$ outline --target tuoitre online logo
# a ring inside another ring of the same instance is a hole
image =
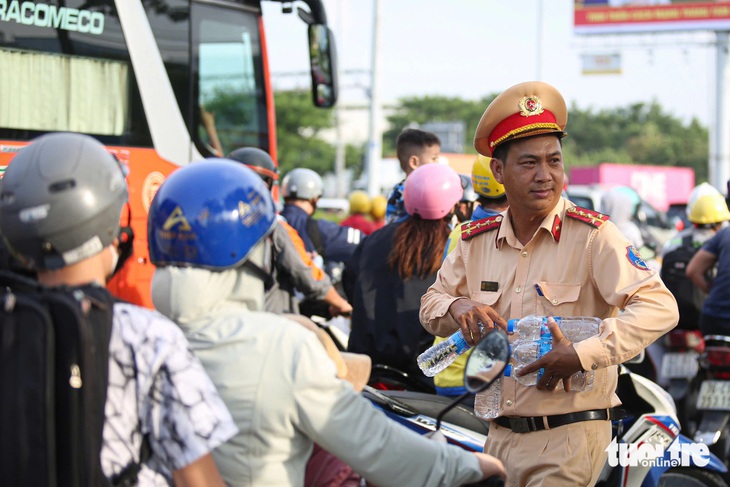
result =
[[[646,467],[686,467],[691,466],[704,467],[710,462],[710,454],[708,445],[700,443],[681,443],[675,440],[666,450],[663,444],[635,443],[617,443],[615,437],[605,450],[608,454],[608,464],[612,467],[635,467],[639,466]]]

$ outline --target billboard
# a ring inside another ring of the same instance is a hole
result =
[[[610,34],[667,31],[705,30],[730,30],[730,0],[702,1],[680,0],[574,0],[574,30],[576,34]]]

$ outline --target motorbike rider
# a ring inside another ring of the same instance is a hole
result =
[[[237,430],[221,398],[177,326],[157,313],[131,304],[119,302],[114,305],[108,364],[108,380],[101,460],[104,475],[111,480],[129,465],[140,462],[143,437],[147,437],[151,455],[137,475],[138,485],[161,485],[220,486],[224,485],[209,452],[232,437]],[[47,286],[103,285],[117,267],[121,213],[129,198],[123,167],[97,140],[85,135],[69,133],[54,133],[39,137],[18,152],[4,174],[0,207],[0,227],[8,244],[27,267],[36,271],[39,282]]]
[[[320,256],[324,263],[334,263],[347,262],[363,236],[359,230],[341,226],[333,222],[321,219],[311,218],[317,207],[317,203],[323,192],[323,182],[320,176],[315,171],[305,168],[298,168],[289,172],[284,178],[282,184],[282,195],[286,204],[280,213],[286,220],[300,235],[308,252]]]
[[[472,220],[478,220],[497,215],[508,208],[508,204],[504,186],[495,179],[490,167],[491,158],[478,154],[472,167],[471,179],[472,187],[477,196],[477,205],[472,214]],[[452,364],[434,377],[434,384],[438,395],[457,396],[466,392],[464,385],[464,368],[471,351],[467,351],[456,359]],[[449,236],[444,250],[443,259],[453,250],[461,236],[461,225],[457,225],[452,231]],[[434,345],[446,339],[445,337],[436,337],[433,343]]]
[[[373,226],[373,231],[377,230],[381,228],[385,225],[385,218],[387,207],[387,198],[382,195],[377,195],[372,198],[371,205],[370,216],[372,220]]]
[[[349,314],[353,308],[337,291],[323,272],[319,272],[320,279],[315,279],[310,268],[315,265],[302,246],[300,253],[287,227],[292,228],[282,219],[277,217],[278,223],[267,240],[267,249],[266,270],[270,277],[267,281],[265,307],[266,311],[279,314],[284,313],[299,314],[299,300],[295,291],[301,292],[306,300],[323,301],[328,304],[332,315]],[[269,154],[261,149],[252,147],[245,147],[234,150],[229,156],[230,159],[240,162],[258,174],[271,191],[278,178],[278,170]],[[295,231],[295,237],[299,238]]]
[[[380,485],[456,485],[503,473],[500,462],[489,456],[430,441],[387,419],[336,375],[335,367],[313,333],[281,316],[263,312],[264,285],[256,268],[263,266],[263,242],[276,222],[273,203],[263,182],[247,167],[225,159],[192,164],[175,171],[161,186],[150,209],[149,240],[151,261],[157,266],[152,284],[153,303],[163,314],[177,321],[233,412],[240,434],[213,452],[217,463],[228,485],[303,485],[305,463],[311,454],[313,441],[335,454],[371,482]],[[174,225],[165,225],[175,215]]]
[[[339,223],[342,226],[354,228],[360,230],[364,235],[368,235],[375,230],[373,222],[366,217],[370,212],[372,204],[371,199],[365,191],[357,190],[349,194],[349,216]]]
[[[681,246],[689,238],[693,247],[699,248],[723,226],[727,220],[725,213],[718,201],[724,198],[720,192],[705,182],[693,189],[693,192],[706,185],[711,189],[702,189],[703,193],[695,198],[691,197],[687,207],[687,216],[692,226],[681,230],[667,241],[662,249],[661,255],[663,256]]]
[[[689,279],[700,289],[707,294],[702,309],[699,326],[701,332],[705,335],[730,335],[730,226],[721,229],[698,250],[688,264],[686,272]],[[730,219],[730,214],[724,199],[713,198],[716,212],[726,219]],[[716,265],[716,273],[713,278],[710,272]],[[702,199],[697,199],[696,207]]]
[[[454,219],[455,225],[471,220],[475,205],[478,196],[473,187],[471,176],[460,174],[459,175],[462,187],[462,196],[455,206],[454,215]]]
[[[421,297],[433,282],[441,262],[442,251],[449,231],[449,222],[455,206],[463,192],[458,174],[449,165],[429,164],[418,168],[406,179],[404,190],[404,204],[409,218],[388,224],[384,228],[372,234],[359,245],[344,272],[343,284],[347,295],[353,304],[352,327],[348,343],[348,351],[369,355],[375,364],[390,366],[407,373],[427,390],[433,390],[433,380],[423,375],[416,362],[416,357],[432,344],[434,337],[420,325],[418,315]]]

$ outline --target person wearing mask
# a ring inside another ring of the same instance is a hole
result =
[[[449,230],[449,221],[463,192],[459,176],[449,165],[429,164],[416,169],[406,181],[404,189],[404,206],[410,218],[389,224],[372,234],[360,244],[344,272],[343,287],[353,306],[352,327],[348,343],[348,351],[369,355],[375,364],[387,365],[407,373],[414,379],[424,383],[427,388],[433,388],[433,381],[423,375],[416,362],[417,356],[432,344],[433,338],[420,324],[418,317],[421,297],[434,281]]]
[[[390,223],[404,219],[408,216],[403,203],[403,188],[408,177],[414,170],[422,165],[435,163],[439,162],[441,142],[437,135],[430,132],[412,128],[405,128],[398,136],[396,140],[396,152],[401,168],[405,174],[405,179],[395,185],[387,199],[386,223]]]
[[[460,174],[462,189],[462,196],[455,206],[453,222],[454,221],[457,226],[463,222],[471,220],[475,205],[478,196],[473,187],[471,176]]]
[[[151,455],[142,465],[137,477],[138,485],[224,486],[210,452],[233,437],[237,429],[221,398],[179,328],[168,319],[153,311],[123,302],[114,304],[111,338],[109,343],[108,382],[101,454],[102,472],[111,482],[129,465],[140,463],[143,438],[147,437]],[[117,266],[121,214],[129,196],[122,166],[97,140],[85,135],[64,133],[40,136],[18,152],[4,174],[0,204],[0,228],[8,244],[25,265],[35,271],[39,282],[47,286],[104,285]],[[26,217],[30,209],[36,210],[34,219]]]
[[[372,203],[370,198],[365,191],[357,190],[351,193],[349,197],[349,216],[339,223],[342,226],[353,228],[361,231],[363,235],[368,235],[374,231],[373,223],[367,217],[371,210]]]
[[[311,268],[314,264],[306,252],[302,241],[300,252],[287,228],[288,224],[282,219],[278,218],[278,223],[267,240],[267,263],[265,269],[269,276],[266,287],[265,309],[276,314],[286,313],[299,314],[299,298],[295,292],[300,291],[304,298],[313,301],[322,301],[328,305],[330,314],[334,316],[351,313],[352,307],[336,290],[327,276],[322,271],[320,280],[312,276]],[[258,174],[271,191],[278,178],[278,171],[269,154],[258,148],[247,147],[234,150],[228,157],[243,164]],[[301,241],[297,233],[296,238]]]
[[[460,329],[467,343],[474,344],[481,335],[480,328],[506,327],[507,320],[529,316],[594,316],[603,319],[598,334],[573,345],[553,322],[549,324],[553,339],[552,350],[516,373],[523,376],[543,368],[544,372],[536,386],[526,387],[511,377],[503,377],[498,415],[491,423],[485,451],[500,458],[507,466],[509,486],[570,485],[594,485],[605,463],[612,434],[610,409],[621,404],[615,392],[618,380],[617,365],[639,354],[647,346],[676,325],[678,317],[676,302],[655,271],[647,267],[641,256],[606,215],[574,206],[562,197],[564,168],[561,139],[566,135],[567,107],[561,94],[550,84],[536,81],[516,84],[496,97],[486,109],[475,131],[474,146],[478,153],[491,158],[491,168],[496,180],[504,186],[510,207],[502,214],[463,225],[461,239],[444,261],[434,283],[422,298],[420,316],[422,325],[437,336],[448,336]],[[572,392],[570,378],[574,373],[590,370],[596,372],[591,390]]]
[[[263,266],[263,241],[277,223],[273,203],[263,182],[245,166],[225,160],[197,162],[176,171],[162,184],[150,209],[149,240],[151,261],[157,266],[151,285],[154,305],[164,314],[178,323],[190,340],[194,350],[218,386],[239,427],[239,434],[213,452],[217,465],[230,486],[270,485],[283,486],[302,486],[313,443],[334,454],[375,485],[459,485],[504,472],[499,461],[483,453],[472,453],[416,435],[376,410],[346,382],[337,378],[336,368],[313,332],[283,317],[263,312],[264,285],[256,268]],[[177,215],[174,226],[166,225],[173,214]]]

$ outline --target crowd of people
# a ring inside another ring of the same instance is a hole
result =
[[[130,384],[108,396],[101,454],[104,473],[111,480],[131,462],[139,462],[143,438],[148,438],[151,454],[138,474],[138,485],[460,485],[497,475],[512,485],[593,485],[606,461],[613,408],[619,407],[617,365],[635,356],[687,317],[657,272],[642,259],[643,235],[631,222],[625,193],[607,193],[602,213],[575,207],[563,194],[565,171],[562,148],[569,113],[562,95],[550,84],[528,81],[505,90],[487,106],[473,137],[477,155],[470,174],[462,175],[440,161],[441,142],[434,133],[408,127],[396,139],[397,156],[405,177],[386,198],[356,191],[349,196],[350,216],[339,224],[314,217],[324,188],[320,175],[307,168],[295,168],[281,179],[282,206],[271,197],[281,175],[269,154],[257,148],[239,148],[226,157],[200,161],[174,171],[160,187],[148,211],[149,258],[156,268],[151,287],[155,311],[120,302],[115,305],[110,347],[109,385]],[[89,136],[63,133],[41,136],[19,152],[5,173],[0,191],[0,230],[15,259],[3,266],[28,272],[46,286],[104,285],[120,266],[120,215],[129,195],[122,166],[99,142]],[[432,380],[421,374],[415,358],[431,345],[459,330],[471,346],[493,328],[506,329],[507,320],[533,314],[545,316],[595,316],[603,320],[597,336],[573,344],[553,326],[553,349],[518,374],[545,370],[535,388],[504,377],[499,414],[492,421],[484,453],[472,453],[418,436],[381,415],[359,393],[369,376],[371,363],[392,366],[417,379],[425,389],[449,396],[462,394],[465,355]],[[730,232],[725,225],[730,215],[722,194],[701,188],[691,199],[688,211],[693,227],[679,234],[661,251],[664,256],[687,241],[696,250],[684,275],[705,298],[695,324],[705,333],[730,333]],[[341,351],[307,318],[312,312],[352,318],[347,352]],[[571,392],[571,376],[582,371],[596,372],[592,390]]]

